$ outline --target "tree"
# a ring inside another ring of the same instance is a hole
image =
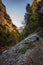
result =
[[[27,4],[26,8],[26,12],[24,18],[25,16],[25,21],[26,25],[28,25],[30,21],[31,11],[31,9],[30,4]]]

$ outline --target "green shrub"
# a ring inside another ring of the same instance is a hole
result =
[[[25,53],[27,50],[32,48],[33,47],[34,47],[33,43],[30,43],[28,44],[24,47],[21,49],[20,49],[18,53],[20,53],[25,54]]]

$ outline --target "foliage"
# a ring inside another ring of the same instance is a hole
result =
[[[31,4],[33,5],[27,4],[26,8],[26,12],[24,18],[26,26],[24,28],[22,34],[23,35],[22,38],[24,38],[28,36],[30,34],[36,31],[38,30],[36,29],[43,28],[43,10],[41,10],[42,6],[42,3],[43,1],[37,3],[37,1],[33,0],[35,1]],[[35,6],[34,7],[34,5],[35,5]]]
[[[31,48],[34,47],[34,44],[32,43],[30,43],[28,44],[21,49],[20,48],[19,53],[25,54],[25,52],[28,51],[26,50]]]
[[[7,32],[5,27],[3,28],[2,26],[2,29],[0,25],[0,47],[6,46],[7,44],[7,46],[16,44],[16,40],[13,32],[10,32],[7,28]]]
[[[25,21],[26,25],[28,25],[30,21],[31,11],[31,9],[30,4],[27,4],[26,8],[26,12],[24,18],[25,16]]]

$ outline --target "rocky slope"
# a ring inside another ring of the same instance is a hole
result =
[[[12,21],[10,17],[7,13],[5,5],[2,3],[2,0],[0,0],[0,49],[2,45],[3,46],[9,44],[7,45],[11,44],[9,45],[14,44],[17,42],[18,42],[18,40],[19,32],[17,28],[12,22]]]
[[[17,27],[14,25],[13,24],[9,15],[7,14],[5,5],[3,4],[1,0],[0,1],[0,25],[4,25],[8,30],[9,28],[9,31],[17,32]]]
[[[17,48],[15,46],[11,48],[10,49],[3,52],[1,56],[0,54],[0,65],[43,65],[43,37],[41,38],[40,36],[39,41],[36,41],[31,44],[32,45],[28,44],[21,44],[25,47],[23,49],[21,45],[21,49],[17,49],[18,48],[20,48],[18,44]],[[21,50],[22,50],[22,51],[21,52]],[[24,53],[24,51],[25,51],[25,52]]]
[[[43,0],[34,0],[32,4],[32,8],[33,12],[37,10],[38,8],[37,9],[39,3],[40,7],[39,11],[40,9],[40,11],[43,10]]]
[[[9,15],[7,13],[5,5],[2,3],[2,0],[0,0],[0,29],[1,27],[3,31],[4,31],[2,27],[1,26],[5,27],[7,29],[11,32],[14,32],[16,35],[19,34],[17,27],[13,24],[11,19]]]

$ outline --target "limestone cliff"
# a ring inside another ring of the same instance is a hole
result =
[[[34,0],[32,4],[32,8],[33,12],[37,9],[39,8],[37,8],[38,6],[39,5],[41,9],[39,10],[42,10],[43,8],[43,0]]]
[[[2,25],[6,27],[9,31],[17,32],[17,27],[14,25],[13,24],[9,15],[7,14],[5,5],[3,4],[1,0],[0,1],[0,25]]]
[[[12,22],[11,18],[10,17],[7,13],[5,5],[2,3],[2,0],[0,0],[0,48],[4,46],[5,45],[9,45],[7,46],[14,44],[18,42],[19,32],[17,28]]]

